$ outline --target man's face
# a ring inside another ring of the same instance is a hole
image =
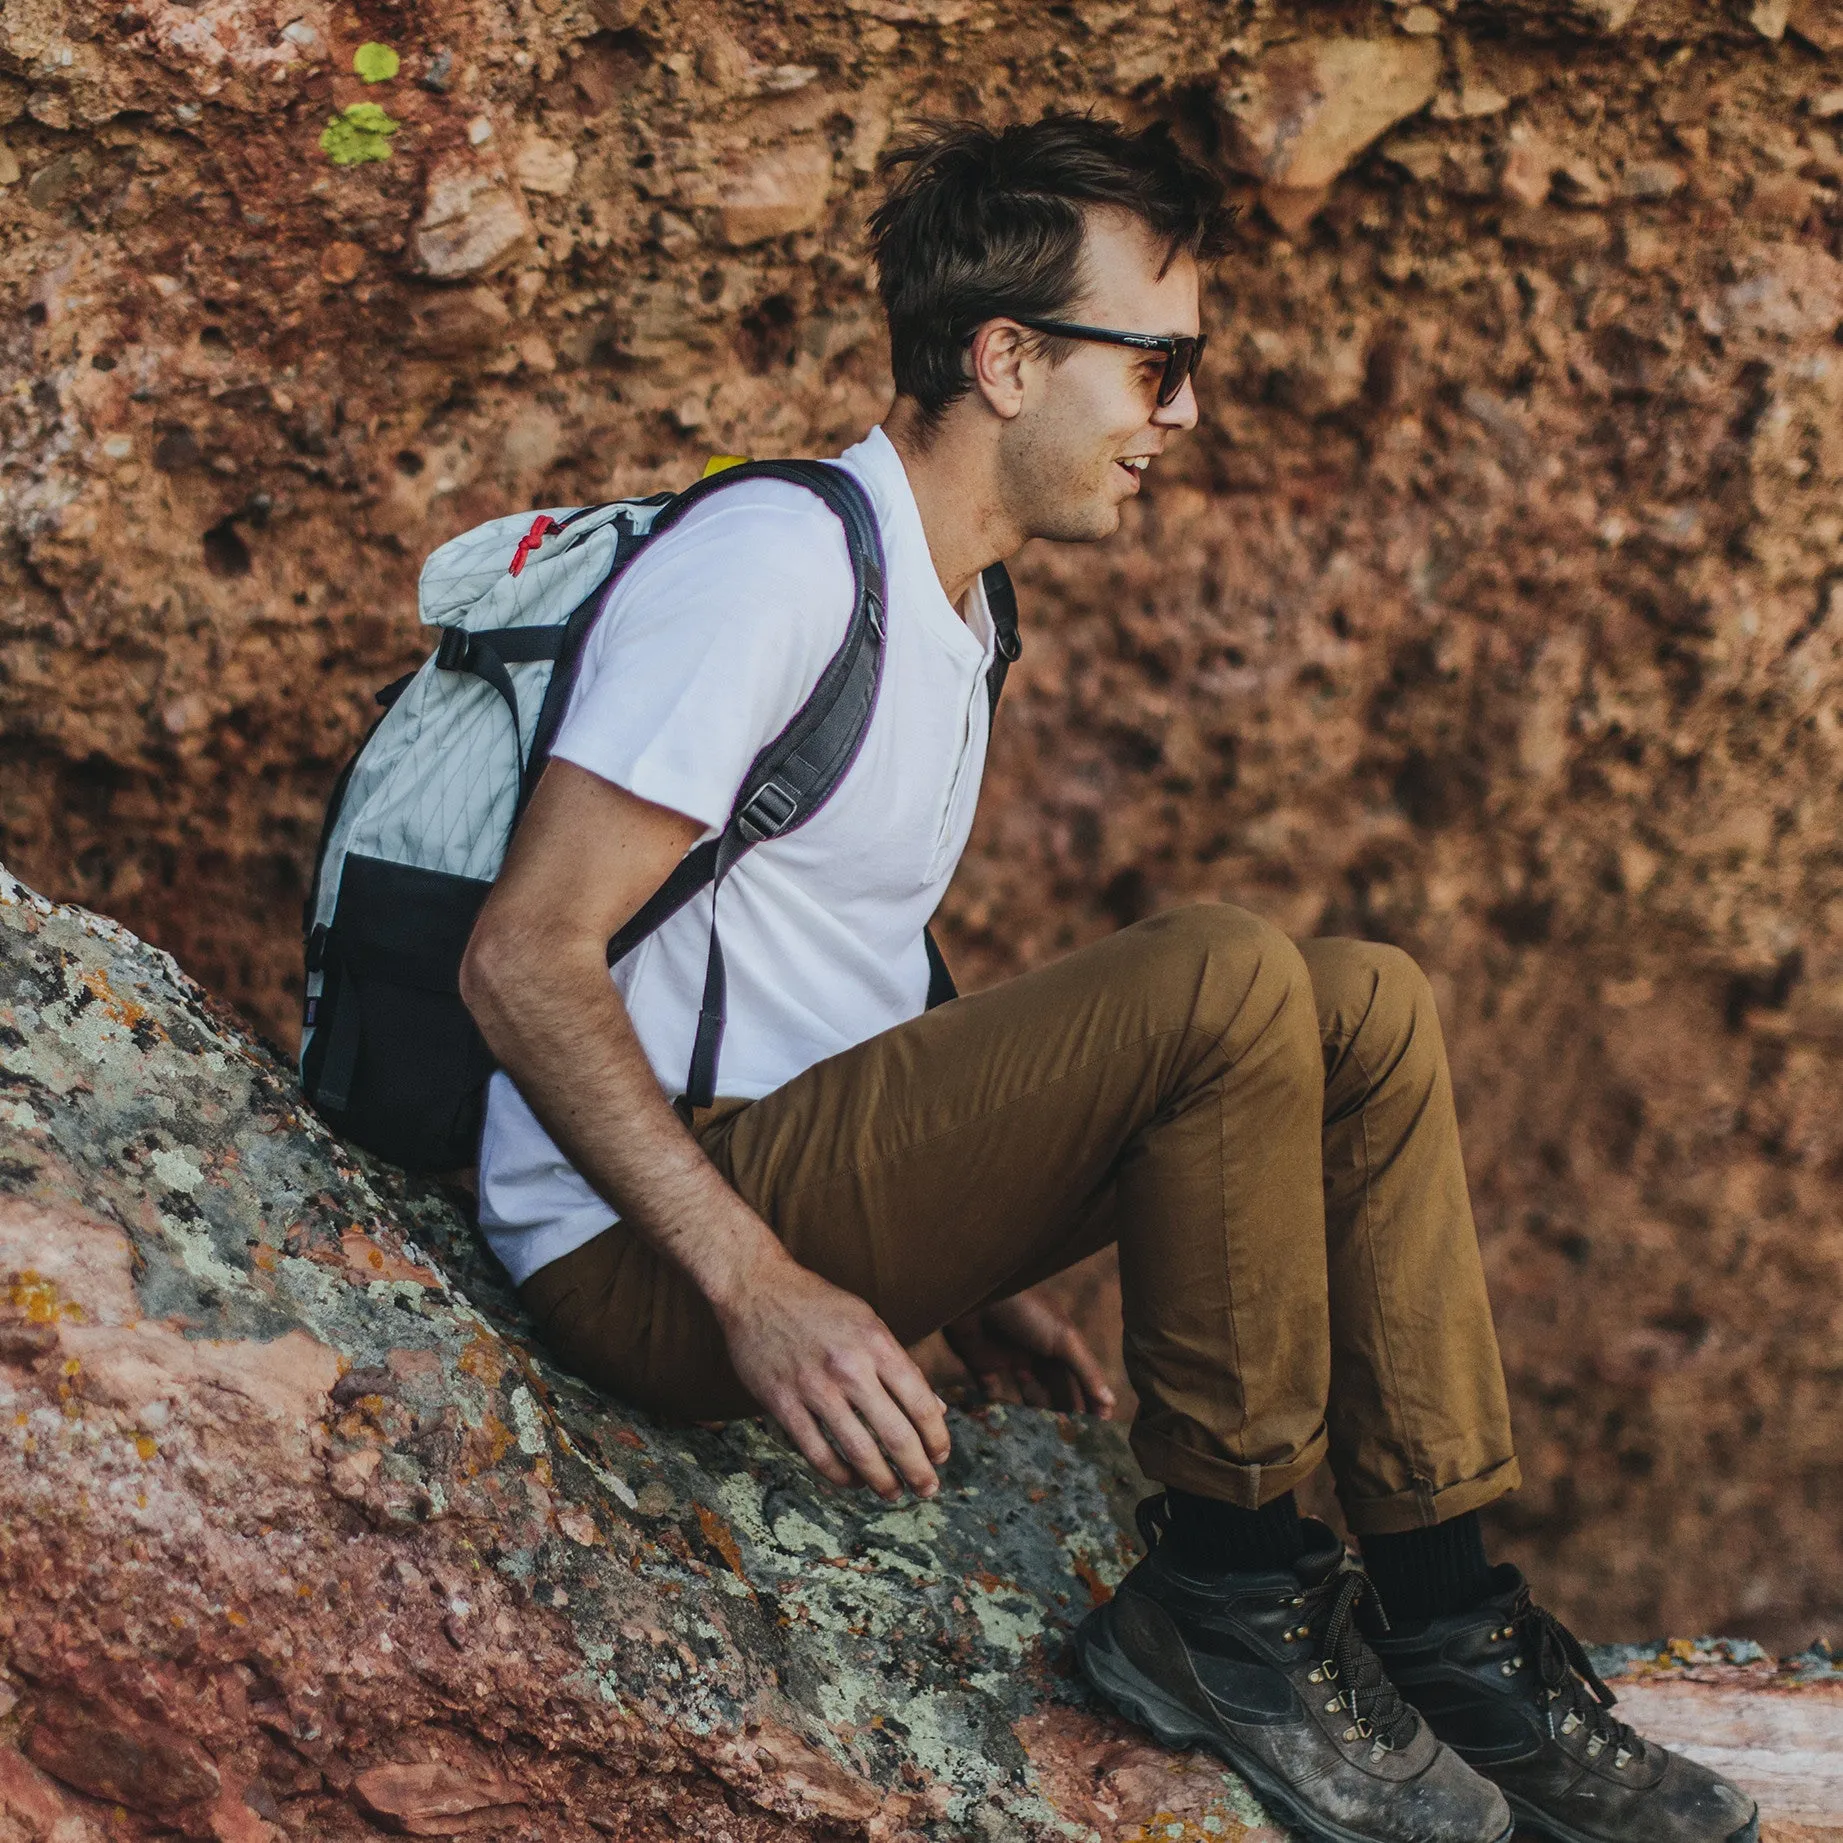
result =
[[[1055,366],[1040,358],[1027,365],[1023,406],[1001,435],[1001,478],[1007,503],[1021,530],[1060,541],[1087,541],[1108,537],[1119,527],[1121,502],[1139,491],[1141,475],[1173,436],[1196,425],[1198,405],[1190,380],[1168,406],[1156,405],[1164,356],[1119,345],[1081,341]],[[1061,319],[1115,330],[1193,336],[1200,330],[1200,269],[1188,253],[1180,253],[1160,275],[1163,252],[1137,220],[1120,211],[1089,212],[1082,265],[1085,286]]]

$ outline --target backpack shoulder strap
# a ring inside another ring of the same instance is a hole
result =
[[[854,761],[868,729],[880,684],[886,626],[886,576],[881,541],[867,494],[847,470],[823,461],[773,461],[739,464],[696,484],[667,507],[655,521],[647,541],[673,525],[691,505],[742,480],[770,478],[801,486],[819,496],[844,527],[854,586],[853,605],[843,640],[807,699],[783,731],[760,751],[744,778],[724,830],[686,855],[667,880],[607,945],[608,963],[614,965],[706,887],[717,885],[752,846],[802,826],[829,799]],[[726,975],[713,904],[711,943],[698,1028],[681,1111],[711,1104],[725,1016]]]
[[[994,720],[1009,668],[1021,654],[1021,640],[1015,592],[1004,564],[995,562],[981,574],[994,631],[994,658],[986,676],[990,718]],[[929,971],[929,982],[926,1006],[929,1010],[958,997],[957,986],[931,925],[924,928],[924,943]]]
[[[1003,562],[995,562],[983,571],[982,579],[995,636],[995,654],[987,675],[990,715],[995,717],[1009,668],[1021,656],[1021,640],[1016,595],[1007,570]]]

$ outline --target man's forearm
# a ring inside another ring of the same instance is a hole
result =
[[[571,1164],[621,1217],[685,1270],[722,1317],[764,1264],[788,1259],[774,1235],[718,1174],[662,1093],[598,947],[534,942],[525,953],[470,956],[463,978],[464,996],[490,1048]]]

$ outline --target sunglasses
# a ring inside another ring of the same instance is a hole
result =
[[[1172,403],[1195,372],[1205,348],[1207,335],[1154,335],[1011,314],[1006,316],[1019,324],[1046,335],[1073,340],[1113,344],[1163,354],[1165,364],[1158,388],[1157,405],[1162,408]]]

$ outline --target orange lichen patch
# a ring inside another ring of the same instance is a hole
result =
[[[340,1247],[346,1268],[364,1280],[409,1281],[433,1289],[438,1288],[440,1282],[430,1269],[408,1261],[355,1224],[341,1235]]]
[[[482,1332],[474,1336],[464,1348],[457,1359],[457,1366],[462,1372],[475,1378],[490,1388],[496,1387],[502,1379],[505,1369],[504,1353],[497,1341]]]
[[[122,998],[113,991],[102,967],[92,967],[82,974],[81,981],[112,1019],[126,1028],[132,1029],[148,1017],[146,1008],[132,1000]]]
[[[1071,1557],[1071,1567],[1089,1595],[1092,1606],[1103,1605],[1113,1597],[1113,1588],[1102,1579],[1091,1560],[1084,1554],[1078,1552]]]
[[[275,1271],[277,1266],[277,1256],[274,1249],[265,1244],[258,1244],[252,1255],[253,1266],[266,1273]]]
[[[511,1431],[498,1416],[489,1411],[475,1437],[485,1448],[484,1466],[489,1467],[497,1466],[514,1444],[514,1436]]]
[[[159,1451],[157,1441],[151,1436],[145,1433],[136,1434],[134,1442],[135,1450],[142,1461],[151,1461]]]
[[[59,1304],[56,1286],[32,1270],[24,1270],[12,1276],[7,1293],[8,1303],[31,1323],[52,1323],[59,1317]]]
[[[705,1538],[718,1552],[734,1574],[747,1585],[748,1580],[734,1535],[725,1521],[706,1506],[699,1504],[695,1506],[698,1523]]]
[[[534,1462],[533,1472],[538,1481],[547,1489],[553,1488],[555,1483],[552,1466],[547,1455],[540,1454]]]
[[[646,1441],[630,1429],[620,1428],[615,1431],[612,1437],[618,1443],[637,1451],[646,1451]]]

